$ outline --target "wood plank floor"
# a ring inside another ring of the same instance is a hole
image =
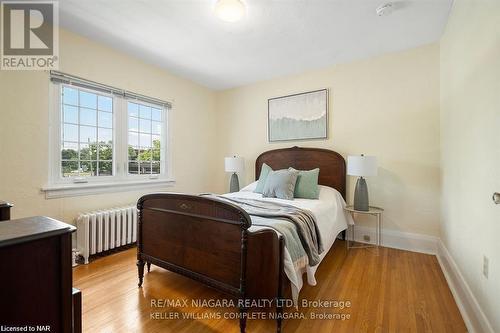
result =
[[[283,327],[285,333],[317,332],[466,332],[466,328],[435,256],[385,248],[378,250],[357,249],[345,252],[342,241],[337,241],[335,250],[330,251],[316,274],[318,285],[313,287],[306,284],[301,293],[301,299],[351,301],[351,307],[342,309],[338,307],[328,308],[300,307],[298,311],[307,319],[286,319]],[[234,309],[220,308],[169,306],[157,308],[151,306],[151,299],[187,300],[190,306],[191,299],[221,299],[225,296],[194,281],[152,265],[150,273],[146,273],[143,288],[137,288],[137,272],[135,264],[136,249],[131,249],[98,259],[88,265],[82,265],[74,268],[74,286],[83,291],[83,327],[85,332],[191,332],[224,333],[239,332],[238,319],[218,319],[216,315],[227,316],[237,314]],[[254,319],[248,321],[247,332],[275,332],[275,321],[270,319]],[[198,317],[189,319],[167,319],[166,314],[181,317],[189,313]],[[333,319],[311,319],[312,314],[327,314],[334,315]],[[290,307],[286,312],[292,314],[297,311]]]

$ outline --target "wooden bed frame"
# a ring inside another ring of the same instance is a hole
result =
[[[269,299],[275,301],[277,316],[277,332],[281,332],[283,309],[280,303],[284,296],[284,283],[286,279],[283,266],[284,241],[272,229],[265,229],[254,232],[247,230],[251,225],[250,216],[238,206],[209,198],[191,195],[168,193],[143,195],[138,201],[139,217],[138,223],[137,260],[139,287],[143,284],[144,266],[153,264],[196,280],[238,299],[240,314],[240,331],[245,333],[247,310],[243,300],[256,299]],[[259,178],[261,167],[264,162],[274,169],[281,169],[291,167],[302,170],[320,168],[319,184],[336,188],[345,199],[346,176],[345,159],[339,154],[327,149],[293,147],[264,152],[256,159],[255,180]]]

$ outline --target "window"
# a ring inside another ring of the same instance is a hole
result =
[[[127,102],[128,118],[128,174],[135,174],[157,175],[161,173],[161,164],[162,160],[161,147],[162,128],[164,127],[164,123],[163,110],[161,109],[140,103],[132,102]]]
[[[113,101],[112,97],[99,94],[80,89],[62,85],[61,100],[61,133],[62,137],[61,152],[61,174],[62,178],[73,177],[112,176],[114,172],[113,167]]]
[[[51,71],[53,113],[51,118],[50,163],[49,185],[43,190],[51,191],[58,188],[88,187],[101,185],[110,187],[131,184],[160,183],[171,182],[168,154],[168,113],[171,104],[81,79],[67,80],[65,74],[53,75]]]

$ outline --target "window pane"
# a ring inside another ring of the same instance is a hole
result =
[[[112,115],[114,114],[107,112],[98,112],[98,123],[99,127],[110,128],[114,127],[113,126],[113,122]]]
[[[67,87],[63,87],[63,92],[62,90],[63,98],[63,103],[66,104],[74,105],[78,105],[78,90],[71,88]]]
[[[112,112],[112,98],[110,97],[102,96],[98,96],[98,109],[104,111]]]
[[[112,174],[112,162],[105,161],[107,162],[99,162],[99,176],[111,176]]]
[[[97,126],[96,110],[85,108],[80,108],[80,124],[82,125]]]
[[[152,174],[160,174],[160,162],[153,162],[152,165]]]
[[[97,107],[97,95],[93,93],[91,93],[84,91],[80,91],[79,98],[80,96],[79,105],[82,107],[94,109],[98,108]]]
[[[99,128],[98,131],[98,138],[100,143],[112,143],[113,137],[113,133],[111,129]]]
[[[64,105],[63,108],[63,122],[68,123],[72,123],[77,124],[78,122],[78,108],[74,106]]]
[[[128,130],[128,144],[129,174],[148,174],[160,172],[161,156],[161,138],[164,114],[162,109],[136,103],[128,102]],[[154,160],[154,166],[151,164]]]
[[[128,158],[130,161],[134,161],[137,160],[138,156],[139,149],[131,146],[129,146],[128,149]]]
[[[129,132],[129,135],[128,144],[132,146],[139,146],[138,133],[133,132]]]
[[[152,123],[152,133],[155,134],[161,135],[161,131],[162,123],[154,121]]]
[[[142,134],[141,132],[139,142],[139,146],[142,148],[151,148],[151,135],[149,134]]]
[[[78,161],[63,161],[61,162],[61,166],[62,176],[65,177],[78,176]]]
[[[78,142],[78,126],[76,125],[64,124],[63,129],[63,137],[64,141],[71,141]]]
[[[146,119],[151,119],[151,107],[143,105],[139,105],[139,109],[140,117]]]
[[[92,143],[96,142],[97,138],[97,127],[80,126],[80,142],[91,143]]]
[[[135,149],[135,150],[137,154],[137,160],[144,160],[148,158],[143,154],[145,154],[145,150],[143,149]]]
[[[162,121],[162,110],[154,108],[152,108],[152,120],[158,121]]]
[[[82,176],[113,175],[113,98],[73,87],[69,88],[62,85],[62,117],[61,126],[62,130],[61,159],[65,163],[61,165],[63,177]]]
[[[150,120],[140,119],[140,132],[147,133],[151,133],[151,122]]]
[[[139,117],[139,108],[138,104],[134,103],[128,102],[128,112],[129,116]]]
[[[161,137],[157,135],[153,135],[152,138],[153,148],[156,149],[160,149],[161,147]]]
[[[80,164],[80,176],[96,176],[97,174],[97,162],[95,161],[81,161]]]
[[[99,160],[102,161],[112,161],[113,157],[113,150],[111,145],[99,145]]]
[[[140,174],[151,174],[151,162],[145,162],[141,161],[140,164]]]
[[[159,161],[161,160],[160,151],[161,150],[153,149],[152,152],[152,160],[155,161]]]
[[[139,131],[139,119],[134,117],[129,117],[129,123],[128,121],[129,130],[132,131]]]
[[[78,144],[76,143],[64,142],[62,146],[61,155],[61,159],[64,160],[78,160]]]
[[[81,143],[80,146],[80,160],[96,160],[97,158],[97,148],[96,144],[91,144]]]
[[[144,161],[151,161],[151,150],[149,149],[141,149],[138,156],[139,160]]]
[[[139,163],[137,162],[129,162],[128,172],[131,174],[136,174],[140,173],[138,171],[138,167]]]

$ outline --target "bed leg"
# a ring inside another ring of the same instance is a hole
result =
[[[245,333],[246,329],[247,315],[248,308],[244,307],[240,307],[239,311],[240,313],[240,333]]]
[[[145,263],[143,260],[139,259],[137,262],[138,274],[139,280],[138,287],[141,287],[143,282],[144,272],[144,267]]]
[[[285,278],[284,265],[284,251],[285,245],[283,236],[280,236],[279,239],[279,265],[278,284],[278,288],[276,300],[277,325],[277,333],[281,333],[282,329],[283,313],[283,308],[284,296],[283,298],[284,291],[283,286],[283,282]]]
[[[149,274],[150,271],[151,263],[149,262],[147,262],[146,266],[147,264],[147,271]]]
[[[277,318],[277,333],[281,333],[282,331],[283,312],[283,299],[279,298],[278,297],[276,306]]]

